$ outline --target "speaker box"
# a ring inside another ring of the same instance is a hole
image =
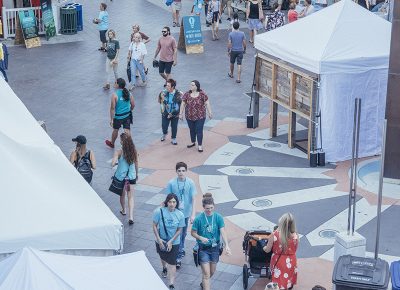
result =
[[[254,128],[254,116],[252,114],[248,114],[247,117],[247,128]]]
[[[318,156],[317,152],[313,151],[311,152],[310,153],[310,160],[309,158],[310,163],[310,167],[317,167],[318,162],[317,161],[317,156]]]
[[[321,167],[325,166],[325,152],[321,151],[320,150],[317,154],[318,164],[318,166],[322,166]]]

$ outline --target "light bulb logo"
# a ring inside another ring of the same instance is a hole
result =
[[[189,22],[191,29],[194,29],[195,20],[194,17],[190,17],[189,20]]]

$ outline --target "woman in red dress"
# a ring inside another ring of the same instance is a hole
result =
[[[267,245],[263,247],[264,251],[268,253],[272,250],[272,255],[270,264],[272,275],[271,281],[278,284],[279,289],[292,289],[297,282],[297,262],[296,253],[298,245],[298,236],[296,232],[295,220],[291,213],[285,213],[279,220],[278,229],[274,231],[268,240]]]

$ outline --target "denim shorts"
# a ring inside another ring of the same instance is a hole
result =
[[[199,264],[214,263],[214,264],[218,263],[219,259],[219,246],[215,246],[217,247],[202,247],[199,252]]]

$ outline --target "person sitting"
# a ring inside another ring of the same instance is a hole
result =
[[[266,31],[270,31],[276,28],[280,27],[284,25],[284,13],[280,10],[278,10],[278,4],[277,2],[273,4],[273,8],[272,9],[274,12],[267,17],[266,28],[265,26]]]

